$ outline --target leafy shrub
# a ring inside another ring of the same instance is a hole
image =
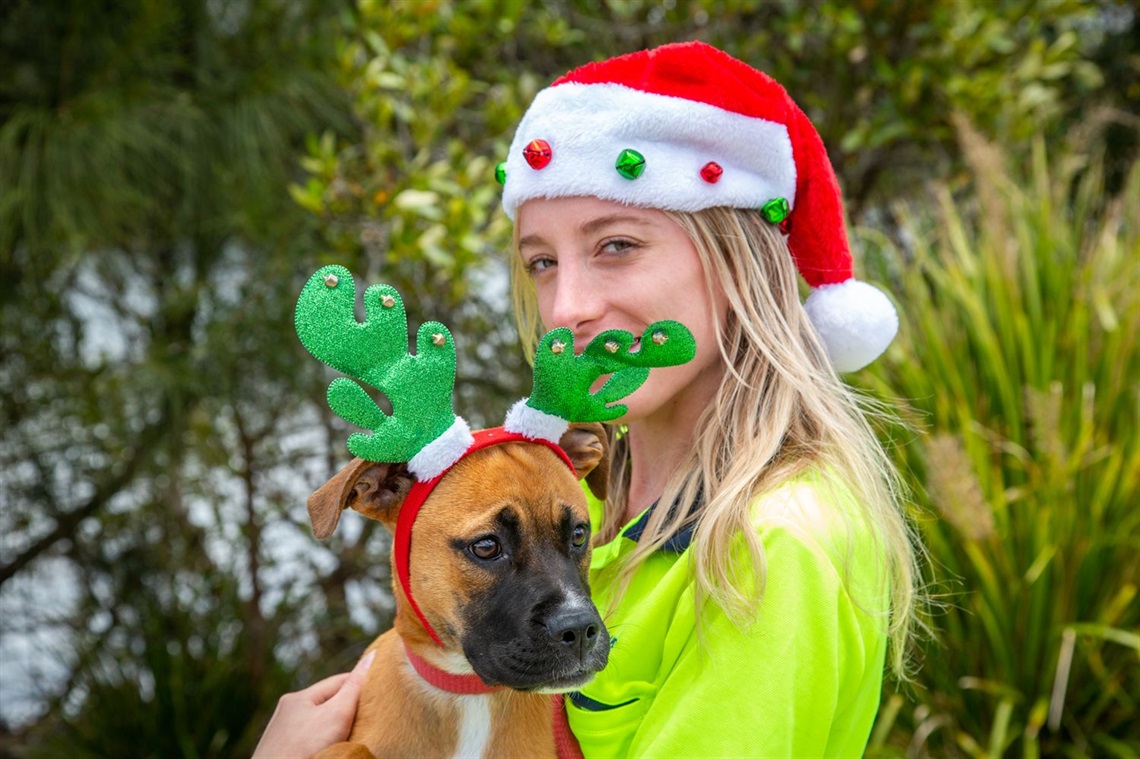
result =
[[[1138,429],[1140,293],[1140,168],[1134,165],[1117,197],[1106,197],[1100,161],[1079,154],[1050,155],[1039,140],[1022,170],[1008,168],[1005,157],[962,125],[963,146],[972,168],[969,192],[934,188],[935,210],[897,207],[895,236],[870,231],[863,234],[869,268],[896,282],[902,324],[900,337],[882,362],[865,377],[872,390],[913,410],[914,428],[896,448],[901,464],[913,479],[920,533],[931,555],[932,635],[923,647],[914,684],[888,687],[869,751],[872,755],[1001,756],[1136,756],[1140,749],[1140,601],[1136,594],[1140,571],[1140,433]]]

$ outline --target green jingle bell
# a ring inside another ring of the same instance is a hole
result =
[[[615,164],[615,168],[620,175],[627,179],[632,180],[637,179],[644,171],[646,164],[645,157],[637,151],[630,149],[624,149],[619,155]]]
[[[788,216],[790,212],[790,206],[786,198],[780,197],[771,200],[764,204],[760,209],[760,213],[765,220],[773,224],[778,224],[784,221]]]

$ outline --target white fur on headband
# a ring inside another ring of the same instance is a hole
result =
[[[474,438],[466,421],[461,417],[456,416],[455,420],[447,430],[420,450],[408,463],[408,469],[418,482],[425,482],[443,473],[459,460],[474,442]]]
[[[682,98],[647,93],[620,85],[568,83],[547,88],[538,94],[518,127],[507,156],[503,206],[512,221],[520,204],[531,198],[593,196],[637,206],[683,211],[695,211],[717,206],[758,208],[774,198],[784,197],[794,207],[797,175],[787,128],[782,124],[730,112],[714,106]],[[627,147],[645,156],[645,171],[635,180],[624,179],[614,168],[619,154]],[[539,171],[530,167],[523,156],[524,147],[537,138],[549,142],[553,159]],[[724,170],[716,184],[704,181],[699,170],[712,160]]]
[[[562,436],[569,427],[569,421],[544,412],[527,405],[528,398],[523,398],[514,404],[508,412],[503,426],[506,431],[516,433],[533,440],[542,439],[558,444]]]

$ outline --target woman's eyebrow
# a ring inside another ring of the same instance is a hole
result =
[[[616,213],[591,219],[584,222],[579,226],[579,233],[586,236],[594,234],[611,225],[622,223],[632,224],[643,227],[652,226],[654,222],[640,216],[629,214]],[[545,244],[545,240],[541,234],[535,233],[520,238],[518,244],[520,249],[533,245]]]
[[[585,222],[580,225],[579,229],[582,234],[587,235],[592,234],[611,225],[621,223],[631,223],[640,226],[652,226],[653,222],[640,216],[629,214],[616,213],[609,215],[595,218]]]

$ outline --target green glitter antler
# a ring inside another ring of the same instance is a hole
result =
[[[540,341],[535,357],[533,390],[527,405],[551,415],[573,422],[601,422],[613,420],[625,414],[629,408],[616,402],[637,390],[647,378],[651,368],[679,365],[690,361],[695,355],[695,341],[690,331],[680,322],[666,320],[650,324],[644,332],[638,350],[630,352],[635,342],[632,333],[622,330],[608,330],[596,336],[580,355],[575,355],[572,331],[564,327],[550,331]],[[593,382],[607,374],[613,375],[596,393],[589,392]]]
[[[381,284],[368,287],[363,296],[366,318],[362,324],[355,318],[355,284],[350,272],[342,266],[324,266],[310,277],[299,297],[295,315],[296,332],[308,351],[326,364],[385,393],[394,411],[389,417],[358,384],[346,378],[335,378],[328,388],[328,402],[333,411],[351,424],[372,430],[372,434],[354,433],[348,439],[348,448],[356,457],[377,462],[408,462],[427,444],[442,435],[456,420],[452,404],[456,365],[454,342],[448,328],[437,322],[426,322],[418,329],[415,356],[408,353],[407,319],[401,296],[393,287]]]

